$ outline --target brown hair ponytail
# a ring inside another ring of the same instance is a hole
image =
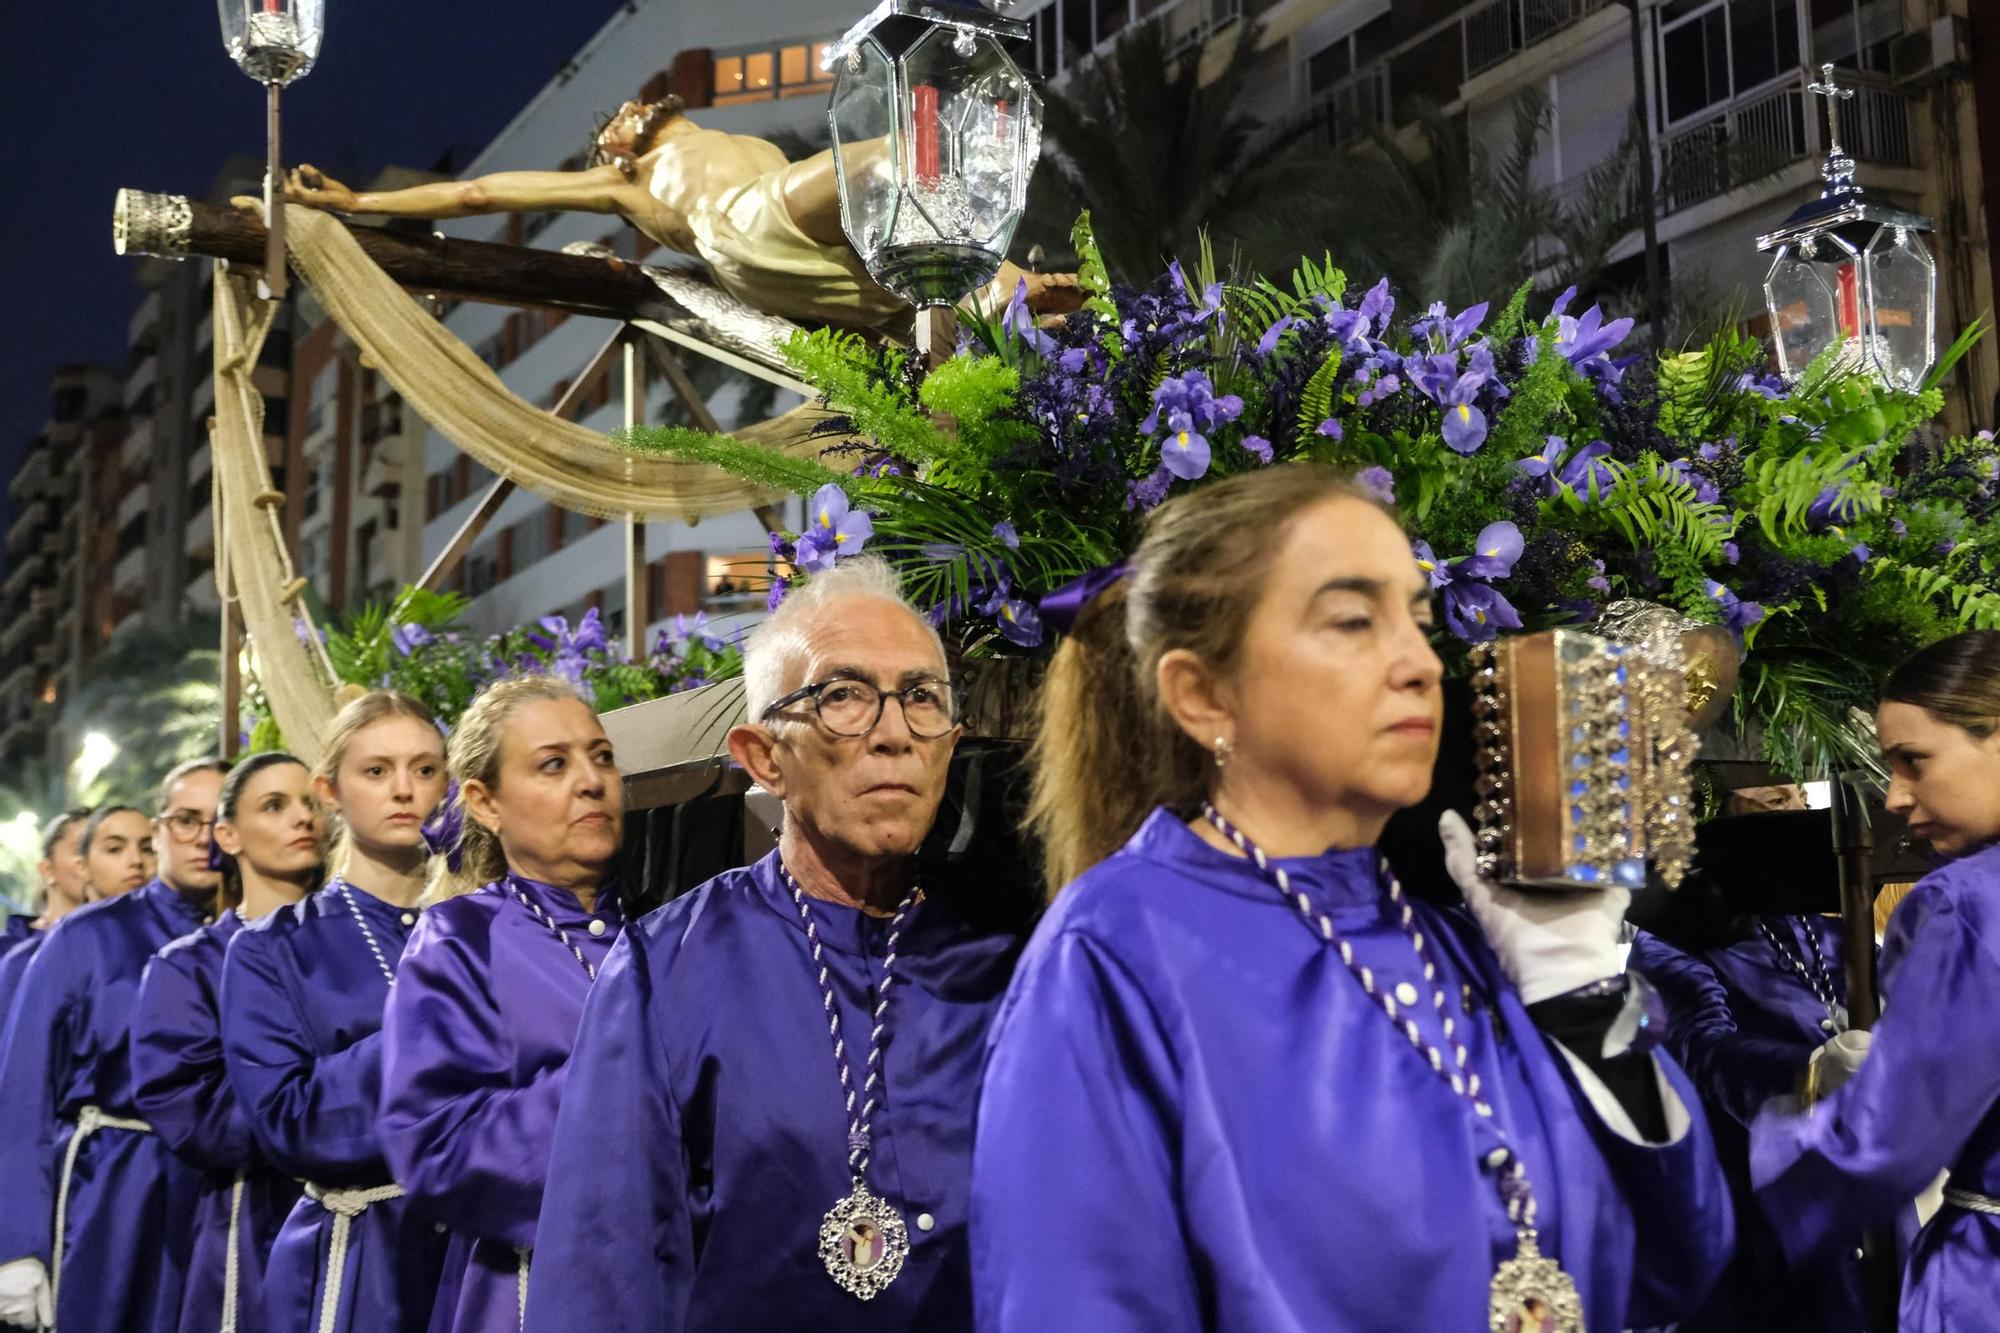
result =
[[[1127,576],[1086,605],[1071,635],[1057,648],[1039,699],[1040,720],[1030,754],[1034,772],[1028,820],[1044,848],[1045,878],[1050,895],[1122,846],[1158,805],[1189,816],[1206,796],[1213,758],[1171,719],[1157,697],[1156,668],[1164,653],[1187,648],[1221,675],[1233,671],[1269,565],[1297,515],[1337,497],[1376,503],[1334,469],[1315,464],[1289,464],[1243,473],[1170,500],[1153,513]]]

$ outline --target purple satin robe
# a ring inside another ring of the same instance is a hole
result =
[[[569,891],[513,875],[427,909],[406,949],[384,1020],[381,1137],[395,1176],[409,1190],[412,1213],[450,1226],[454,1236],[431,1325],[435,1333],[516,1333],[520,1319],[521,1256],[532,1249],[566,1070],[591,981],[583,963],[599,968],[622,930],[623,918],[614,892],[605,892],[589,914]],[[568,939],[567,944],[515,896],[526,893]]]
[[[222,1050],[219,993],[227,944],[243,927],[232,910],[212,924],[163,948],[146,967],[133,1016],[131,1052],[136,1102],[163,1142],[200,1177],[192,1218],[190,1254],[178,1325],[180,1333],[213,1333],[223,1327],[232,1218],[236,1234],[236,1282],[232,1307],[235,1333],[264,1333],[261,1287],[265,1265],[279,1227],[301,1193],[298,1184],[262,1159],[228,1078]]]
[[[2000,1197],[2000,845],[1954,860],[1921,880],[1891,915],[1881,954],[1883,1013],[1865,1061],[1850,1081],[1802,1116],[1779,1103],[1759,1114],[1751,1129],[1751,1170],[1759,1202],[1790,1255],[1807,1257],[1847,1244],[1856,1231],[1887,1225],[1946,1167],[1953,1187]],[[1899,1317],[1900,1333],[1969,1333],[2000,1329],[2000,1217],[1947,1204],[1917,1235],[1906,1260]]]
[[[1688,1326],[1717,1333],[1761,1333],[1783,1327],[1808,1328],[1825,1333],[1858,1333],[1862,1326],[1862,1275],[1850,1244],[1809,1263],[1791,1264],[1758,1208],[1749,1181],[1749,1124],[1768,1100],[1795,1092],[1813,1050],[1832,1035],[1825,1006],[1807,982],[1778,956],[1761,933],[1695,957],[1641,931],[1633,943],[1629,966],[1644,973],[1660,992],[1668,1011],[1668,1044],[1701,1095],[1736,1205],[1737,1252],[1711,1299]],[[1845,1003],[1840,924],[1836,918],[1771,916],[1762,919],[1809,968],[1813,954],[1805,930],[1816,935],[1836,1003]]]
[[[43,940],[26,969],[0,1042],[0,1261],[32,1256],[49,1265],[61,1166],[79,1116],[87,1105],[121,1119],[143,1119],[134,1097],[127,1038],[142,972],[157,949],[203,924],[199,911],[171,887],[157,880],[129,893],[70,912]],[[195,1180],[156,1134],[104,1127],[81,1142],[66,1209],[65,1246],[58,1316],[63,1333],[139,1333],[176,1328],[186,1256],[187,1214]]]
[[[381,1022],[389,988],[368,937],[393,970],[417,915],[353,888],[350,895],[367,926],[365,934],[341,894],[329,886],[246,927],[230,942],[223,972],[222,1037],[228,1076],[259,1148],[277,1170],[323,1189],[361,1190],[393,1183],[376,1128],[380,1096]],[[429,1321],[446,1245],[443,1227],[409,1217],[407,1198],[374,1203],[352,1220],[340,1291],[337,1331],[360,1333],[421,1333]],[[310,1197],[301,1199],[283,1222],[266,1267],[262,1296],[269,1333],[317,1333],[334,1225],[333,1214]]]
[[[980,1333],[1154,1333],[1484,1329],[1495,1268],[1514,1255],[1517,1241],[1483,1158],[1498,1145],[1493,1128],[1452,1091],[1375,1004],[1337,954],[1251,864],[1212,848],[1166,811],[1156,811],[1123,850],[1067,888],[1037,929],[994,1031],[980,1107],[971,1196],[974,1279]],[[1697,1301],[1726,1261],[1732,1228],[1728,1196],[1691,1090],[1671,1061],[1654,1056],[1674,1138],[1656,1146],[1611,1132],[1550,1039],[1541,1036],[1468,915],[1412,904],[1442,986],[1471,1016],[1456,1025],[1498,1124],[1525,1165],[1539,1210],[1541,1251],[1557,1258],[1579,1287],[1589,1328],[1611,1330],[1669,1321]],[[1404,1010],[1450,1058],[1417,955],[1392,916],[1373,848],[1276,861],[1332,920],[1385,992],[1407,984]]]
[[[36,932],[17,942],[0,947],[0,1033],[4,1033],[6,1021],[13,997],[17,992],[31,960],[46,936],[46,932]]]
[[[907,1223],[912,1253],[891,1286],[865,1304],[835,1284],[816,1254],[822,1216],[849,1193],[846,1114],[820,989],[799,916],[772,854],[752,867],[728,872],[631,925],[606,962],[586,1007],[558,1124],[541,1217],[526,1327],[536,1333],[618,1328],[661,1333],[809,1329],[817,1333],[954,1333],[972,1322],[966,1222],[973,1117],[986,1030],[1020,947],[1013,934],[981,933],[939,895],[912,909],[900,947],[883,1057],[885,1098],[874,1114],[869,1186],[896,1206]],[[853,1086],[860,1088],[888,921],[815,900],[811,907],[842,1017]]]

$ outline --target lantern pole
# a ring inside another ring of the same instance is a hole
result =
[[[265,299],[282,300],[287,289],[284,230],[283,189],[280,144],[280,97],[282,84],[270,81],[267,85],[267,169],[265,181],[265,211],[267,227],[267,244],[264,277],[259,281]]]

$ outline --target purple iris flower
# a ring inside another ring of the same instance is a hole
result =
[[[1723,544],[1723,554],[1727,563],[1734,565],[1740,562],[1740,548],[1736,542],[1730,541]]]
[[[1599,593],[1608,595],[1612,590],[1609,581],[1605,576],[1606,568],[1603,559],[1592,559],[1596,573],[1586,580],[1586,586]]]
[[[1559,295],[1551,306],[1549,317],[1560,319],[1565,313],[1568,307],[1578,294],[1578,287],[1573,283]]]
[[[1476,453],[1486,439],[1488,428],[1484,414],[1473,402],[1483,382],[1477,374],[1469,372],[1443,393],[1439,401],[1443,409],[1442,434],[1447,446],[1462,456]]]
[[[1167,470],[1184,480],[1194,480],[1204,475],[1210,466],[1211,454],[1208,441],[1199,431],[1191,414],[1175,411],[1168,417],[1169,432],[1161,447],[1163,463]]]
[[[1572,365],[1581,368],[1585,363],[1602,358],[1629,334],[1635,321],[1628,317],[1604,323],[1600,306],[1594,305],[1580,317],[1560,316],[1556,348]]]
[[[1610,467],[1601,460],[1611,452],[1610,444],[1600,440],[1590,443],[1572,454],[1562,468],[1558,479],[1561,484],[1583,495],[1602,494],[1615,484],[1616,478]]]
[[[1272,464],[1274,457],[1273,447],[1268,439],[1254,434],[1244,436],[1240,443],[1243,449],[1258,459],[1259,463],[1263,465]]]
[[[1902,519],[1892,519],[1890,524],[1892,533],[1897,538],[1907,538],[1908,534],[1907,526]]]
[[[1857,543],[1852,548],[1851,552],[1858,564],[1865,564],[1872,556],[1872,550],[1866,543]]]
[[[1005,309],[1001,322],[1003,333],[1010,338],[1017,336],[1039,356],[1046,358],[1058,349],[1054,339],[1037,328],[1034,317],[1028,309],[1028,285],[1024,277],[1018,281],[1016,290]]]
[[[1336,441],[1344,439],[1344,428],[1341,422],[1333,418],[1328,418],[1320,423],[1316,429],[1316,433]]]
[[[1354,481],[1364,492],[1384,505],[1393,505],[1395,501],[1393,485],[1393,476],[1386,467],[1372,466],[1355,473]]]
[[[771,581],[767,596],[767,611],[775,611],[785,598],[789,588],[789,580],[781,576],[774,576]]]
[[[1255,347],[1256,355],[1260,358],[1267,358],[1274,354],[1284,332],[1302,322],[1295,316],[1283,316],[1276,321],[1263,333]]]
[[[1524,551],[1524,538],[1518,526],[1511,521],[1503,520],[1488,525],[1480,533],[1475,544],[1475,553],[1452,563],[1450,572],[1453,583],[1467,578],[1489,580],[1507,577]]]
[[[1544,449],[1539,453],[1517,461],[1516,468],[1524,476],[1544,481],[1547,493],[1553,496],[1558,490],[1558,469],[1568,444],[1560,435],[1548,435]]]
[[[1696,501],[1703,503],[1717,503],[1720,499],[1720,490],[1709,477],[1693,470],[1687,459],[1677,459],[1665,465],[1666,471],[1671,472],[1673,480],[1686,484],[1694,490]]]
[[[1436,302],[1429,307],[1425,316],[1413,323],[1411,333],[1417,339],[1430,345],[1435,351],[1448,352],[1456,349],[1479,328],[1489,310],[1489,303],[1482,302],[1470,307],[1456,315],[1449,315],[1443,302]]]
[[[1744,602],[1732,591],[1711,579],[1705,585],[1708,596],[1717,603],[1722,612],[1723,624],[1740,637],[1746,629],[1762,620],[1766,614],[1764,608],[1756,602]]]
[[[1387,278],[1382,278],[1363,298],[1354,310],[1333,309],[1326,315],[1326,327],[1345,348],[1351,351],[1363,346],[1371,332],[1378,333],[1386,330],[1394,309],[1394,300],[1390,293]]]
[[[1779,401],[1787,396],[1788,386],[1781,376],[1773,375],[1761,375],[1746,371],[1736,378],[1735,387],[1738,392],[1752,393],[1769,401]]]
[[[1817,526],[1833,526],[1850,522],[1861,516],[1862,508],[1860,501],[1850,496],[1842,496],[1842,485],[1837,483],[1822,491],[1811,504],[1807,512],[1808,523]]]
[[[679,642],[700,644],[711,652],[721,652],[725,647],[725,641],[712,630],[706,612],[697,611],[691,620],[684,614],[677,614],[674,623],[674,635]]]
[[[421,625],[414,623],[407,623],[397,627],[391,634],[392,645],[399,656],[408,657],[424,646],[434,642],[435,636]]]
[[[992,525],[992,535],[999,539],[1009,550],[1019,550],[1020,540],[1014,525],[1010,522],[1004,520]]]
[[[1041,645],[1044,635],[1040,613],[1034,602],[1019,598],[1008,598],[1000,603],[992,615],[1003,637],[1019,646],[1031,648]]]
[[[1427,577],[1430,586],[1433,590],[1443,588],[1449,584],[1452,577],[1451,573],[1435,555],[1430,545],[1423,540],[1414,541],[1412,549],[1418,569]]]
[[[1443,589],[1443,607],[1446,623],[1451,632],[1467,643],[1482,643],[1496,638],[1500,629],[1521,629],[1522,622],[1518,612],[1504,596],[1489,584],[1475,580],[1454,580]]]
[[[866,511],[852,511],[846,494],[837,484],[827,483],[815,493],[809,505],[810,523],[799,541],[797,564],[807,572],[818,573],[831,569],[839,557],[857,554],[873,535],[872,519]]]

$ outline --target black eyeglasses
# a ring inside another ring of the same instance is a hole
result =
[[[880,721],[889,699],[899,699],[906,727],[918,739],[934,739],[950,733],[956,725],[954,696],[949,683],[933,679],[918,681],[899,690],[883,690],[864,680],[841,677],[809,684],[777,700],[764,710],[761,721],[810,698],[820,723],[832,734],[847,737],[867,736]]]

